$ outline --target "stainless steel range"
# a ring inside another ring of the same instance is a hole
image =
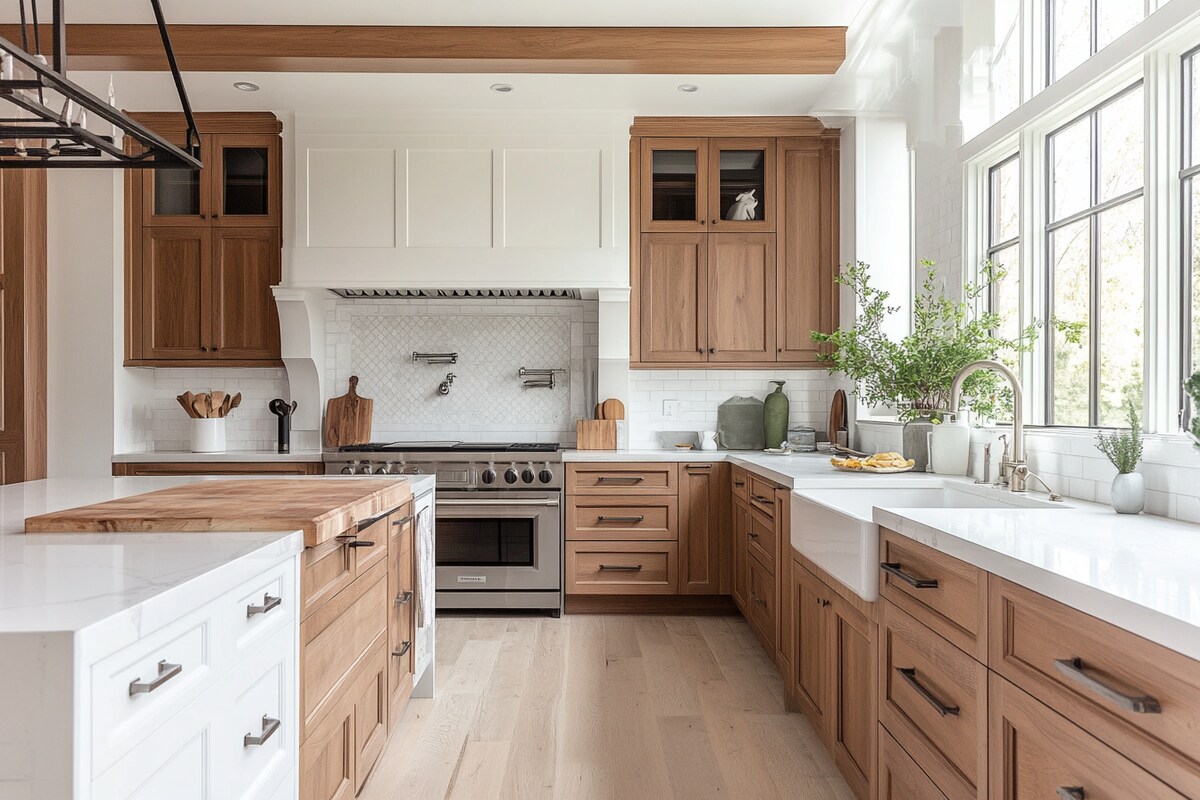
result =
[[[557,443],[481,443],[450,441],[376,443],[344,447],[324,455],[326,474],[363,475],[435,475],[437,480],[435,496],[435,543],[437,608],[441,609],[545,609],[558,616],[563,608],[563,506],[564,468]]]

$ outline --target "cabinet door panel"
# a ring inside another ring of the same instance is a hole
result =
[[[250,227],[279,226],[281,218],[281,198],[280,137],[273,134],[221,134],[212,137],[211,152],[212,166],[209,172],[213,224],[222,227]]]
[[[775,360],[776,271],[775,254],[775,237],[770,234],[720,234],[708,236],[708,358],[710,362]]]
[[[364,672],[355,685],[353,692],[355,699],[354,716],[356,752],[355,763],[355,778],[356,792],[361,792],[387,741],[388,688],[387,663],[389,657],[385,641],[381,641],[380,645],[369,657],[364,666]]]
[[[315,728],[311,731],[301,747],[300,760],[300,800],[348,800],[355,796],[354,765],[356,755],[353,699],[347,696],[340,699],[336,708]]]
[[[833,717],[831,741],[835,763],[857,796],[863,800],[870,797],[871,781],[875,759],[874,736],[877,720],[874,701],[876,664],[872,623],[838,595],[831,594],[833,614],[830,619],[833,626],[831,646],[833,691],[832,695]]]
[[[830,605],[829,592],[821,581],[798,562],[792,561],[792,588],[791,603],[793,618],[793,692],[801,708],[824,739],[828,738],[829,673],[830,661],[828,648]]]
[[[280,281],[280,252],[277,228],[235,228],[213,230],[213,321],[214,335],[212,350],[218,358],[225,360],[246,359],[278,359],[280,355],[279,325],[276,304],[270,287]]]
[[[816,365],[821,349],[812,339],[811,331],[831,332],[836,326],[837,294],[834,279],[837,269],[836,244],[837,222],[837,153],[830,145],[814,139],[784,139],[779,145],[780,220],[778,226],[779,269],[778,316],[778,361]]]
[[[414,522],[410,505],[388,518],[391,532],[388,547],[388,594],[390,598],[388,637],[388,682],[389,728],[394,727],[411,692],[414,655],[413,648],[413,633],[415,618],[413,543]]]
[[[718,594],[720,590],[720,564],[722,515],[721,510],[721,464],[687,464],[680,470],[680,519],[681,567],[680,594]]]
[[[699,232],[707,229],[708,157],[708,141],[702,138],[655,138],[642,140],[640,156],[641,212],[641,230],[664,232]]]
[[[732,596],[739,610],[746,616],[749,576],[749,545],[750,513],[745,501],[735,496],[733,503],[733,561]]]
[[[709,162],[708,179],[709,222],[711,232],[766,232],[774,230],[776,215],[776,195],[775,140],[770,138],[754,139],[711,139],[708,143]],[[746,198],[739,204],[738,197]]]
[[[211,334],[210,311],[211,295],[209,262],[211,243],[209,230],[205,228],[146,228],[142,232],[141,288],[142,292],[142,359],[209,359]]]
[[[141,212],[142,224],[148,226],[185,227],[207,227],[211,224],[210,217],[212,207],[210,169],[212,155],[211,137],[201,136],[201,149],[200,158],[205,168],[198,171],[186,168],[144,169],[139,176],[142,183],[142,203]],[[158,132],[175,145],[184,148],[187,136],[182,129]]]
[[[646,362],[701,362],[706,359],[708,323],[708,237],[702,234],[643,234],[640,267],[641,361]]]

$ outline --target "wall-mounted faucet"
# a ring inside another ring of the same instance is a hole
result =
[[[455,373],[448,373],[444,381],[439,384],[438,390],[439,394],[444,396],[449,394],[452,385],[456,377]]]

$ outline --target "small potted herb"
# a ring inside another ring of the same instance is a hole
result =
[[[1143,441],[1139,410],[1134,400],[1127,400],[1126,405],[1129,428],[1108,433],[1102,432],[1097,435],[1097,447],[1119,471],[1111,486],[1111,500],[1114,510],[1120,514],[1138,514],[1143,511],[1145,502],[1144,476],[1135,471],[1143,455]]]

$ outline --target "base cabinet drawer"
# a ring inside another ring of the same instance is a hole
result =
[[[1200,671],[1192,660],[1096,618],[993,576],[991,580],[990,667],[1185,793],[1200,796]]]
[[[755,556],[751,555],[748,560],[748,585],[746,617],[769,653],[774,653],[776,628],[776,587],[773,572],[761,564]]]
[[[290,631],[279,638],[280,646],[266,647],[256,652],[234,671],[225,713],[216,730],[214,747],[219,781],[226,787],[221,796],[236,800],[254,800],[268,795],[291,771],[299,733],[295,711],[294,639]]]
[[[990,679],[990,797],[994,800],[1040,800],[1059,798],[1063,800],[1179,800],[1184,797],[1115,750],[1004,679],[993,674]]]
[[[673,496],[637,497],[598,497],[582,496],[569,500],[566,512],[566,540],[640,540],[644,541],[673,540],[678,539],[678,500]]]
[[[876,797],[880,800],[948,800],[913,759],[896,741],[881,724],[878,730],[879,759],[877,776],[878,790]]]
[[[880,720],[946,795],[957,798],[986,798],[987,668],[890,603],[884,602],[880,631],[879,714]]]
[[[148,740],[143,750],[128,757],[130,763],[120,762],[92,784],[91,800],[220,800],[224,796],[212,785],[211,750],[211,730],[207,725],[203,725],[179,741],[178,732],[172,731],[172,736]]]
[[[676,594],[678,585],[677,542],[568,542],[566,550],[566,593],[573,594]]]
[[[356,795],[354,768],[356,754],[353,698],[347,692],[331,707],[329,713],[309,732],[300,752],[300,785],[299,800],[348,800]]]
[[[571,496],[584,494],[599,495],[611,494],[620,495],[677,495],[677,475],[678,465],[674,463],[651,463],[573,464],[568,466],[567,481],[567,494]]]
[[[361,791],[386,744],[388,726],[388,652],[382,643],[368,658],[351,690],[354,700],[355,741],[356,745],[355,768],[356,792]]]

